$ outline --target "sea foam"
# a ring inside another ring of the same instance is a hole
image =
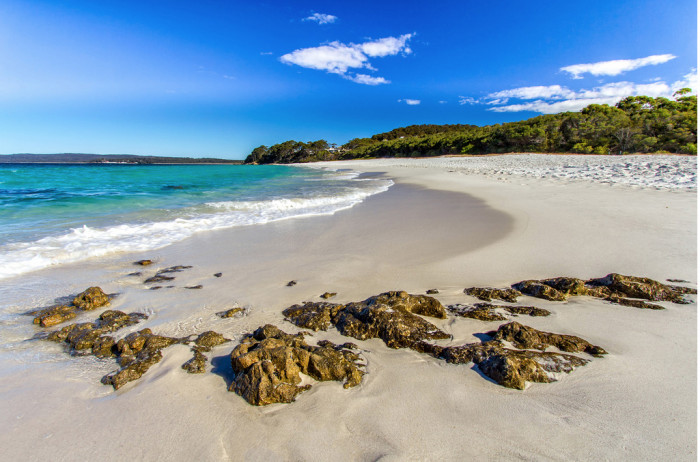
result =
[[[0,246],[0,280],[55,265],[75,262],[122,252],[146,251],[160,248],[187,238],[197,233],[228,228],[262,224],[285,219],[333,214],[339,211],[350,208],[372,195],[386,191],[394,184],[391,180],[382,179],[362,183],[362,187],[347,187],[340,190],[328,190],[326,195],[315,195],[306,197],[274,198],[267,200],[246,200],[209,202],[179,211],[179,217],[170,220],[133,224],[128,223],[101,228],[82,226],[60,235],[45,237],[32,242],[13,243]],[[344,174],[343,179],[352,177]]]

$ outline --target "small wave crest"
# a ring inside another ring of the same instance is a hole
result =
[[[342,193],[323,196],[290,198],[279,198],[255,201],[232,201],[210,202],[196,208],[196,213],[189,211],[186,215],[166,221],[149,222],[140,224],[124,224],[102,228],[82,227],[73,229],[62,235],[45,237],[33,242],[14,243],[0,246],[0,279],[7,278],[48,267],[121,252],[131,252],[157,249],[187,238],[199,232],[265,223],[292,218],[319,215],[328,215],[352,207],[372,195],[388,190],[394,184],[389,180],[380,180],[368,187],[350,188]]]

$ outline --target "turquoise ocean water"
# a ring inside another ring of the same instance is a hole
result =
[[[120,252],[156,249],[198,233],[217,229],[258,224],[288,218],[332,213],[353,206],[371,195],[387,190],[392,182],[384,179],[361,179],[352,173],[286,166],[196,165],[50,164],[0,164],[0,279],[47,267]]]

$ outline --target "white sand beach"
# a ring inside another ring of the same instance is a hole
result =
[[[202,233],[154,252],[130,253],[47,269],[0,282],[0,294],[15,294],[5,301],[16,315],[95,285],[117,295],[110,308],[149,314],[149,320],[123,330],[120,336],[146,327],[162,335],[181,336],[212,329],[234,340],[213,349],[206,374],[188,375],[179,367],[192,355],[184,344],[163,350],[163,359],[139,379],[114,392],[99,379],[117,367],[113,360],[68,356],[60,344],[30,339],[38,330],[25,315],[2,320],[10,350],[0,353],[0,443],[4,460],[367,460],[697,460],[697,295],[688,295],[691,304],[660,303],[666,310],[650,310],[616,305],[586,295],[555,303],[525,296],[518,303],[549,309],[551,317],[515,317],[518,322],[548,332],[575,335],[604,348],[609,353],[588,363],[552,383],[535,383],[520,391],[499,386],[471,365],[456,365],[407,349],[390,349],[379,339],[360,341],[342,336],[335,329],[313,333],[306,341],[356,342],[368,372],[359,386],[345,390],[337,381],[315,383],[292,403],[254,407],[226,388],[232,376],[229,355],[242,336],[269,322],[290,333],[301,330],[283,319],[282,309],[336,291],[335,303],[358,301],[393,289],[421,295],[433,288],[444,305],[479,301],[462,293],[469,286],[505,288],[521,280],[565,276],[589,279],[615,272],[658,280],[681,279],[694,289],[697,283],[697,161],[693,156],[551,156],[535,155],[366,160],[315,164],[314,168],[347,169],[391,178],[396,185],[349,209],[328,215]],[[450,346],[479,341],[478,335],[497,329],[499,323],[450,316],[432,322],[451,335]],[[132,262],[146,258],[156,261],[144,274],[173,265],[193,265],[177,275],[172,289],[149,290],[139,278],[126,276],[136,270]],[[236,306],[246,307],[246,315],[222,320],[215,313]],[[93,320],[98,312],[81,314],[77,321]],[[202,284],[200,291],[182,288]]]

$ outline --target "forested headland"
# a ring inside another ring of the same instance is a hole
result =
[[[476,154],[520,152],[605,154],[636,153],[670,153],[697,154],[697,97],[689,94],[692,90],[685,88],[675,93],[673,99],[660,97],[632,96],[625,98],[614,106],[593,104],[579,111],[537,116],[523,121],[484,126],[468,125],[415,125],[399,128],[367,138],[355,138],[340,146],[331,145],[324,140],[305,142],[291,140],[276,145],[256,147],[246,159],[244,163],[289,163],[366,158],[399,157],[424,157],[451,154]]]

